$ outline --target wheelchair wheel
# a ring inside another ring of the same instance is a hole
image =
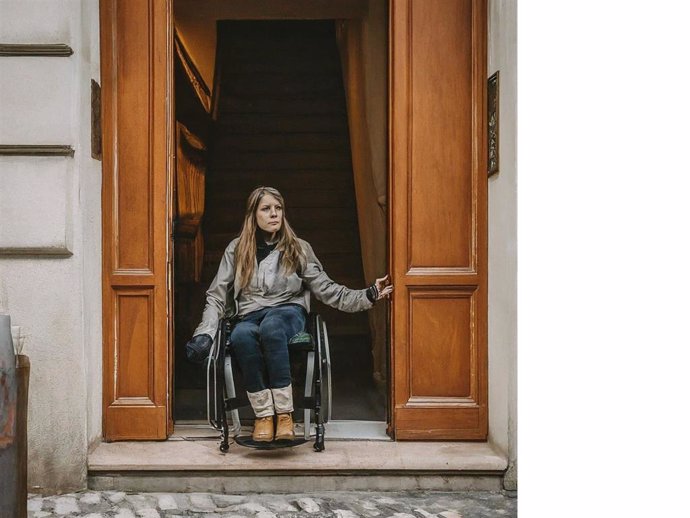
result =
[[[329,342],[326,324],[325,321],[321,320],[322,335],[323,339],[319,341],[320,349],[319,353],[321,388],[321,413],[324,424],[331,420],[332,397],[331,374],[331,363]]]
[[[315,421],[316,435],[314,445],[314,450],[321,453],[325,448],[325,428],[324,423],[330,419],[331,397],[330,355],[328,338],[326,325],[322,319],[318,318],[316,329],[316,353],[314,369],[315,371],[314,381],[315,395]]]

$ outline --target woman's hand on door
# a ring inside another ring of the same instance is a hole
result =
[[[390,281],[390,277],[387,273],[384,277],[376,279],[375,285],[377,292],[377,296],[376,300],[380,300],[384,298],[388,299],[394,288]]]

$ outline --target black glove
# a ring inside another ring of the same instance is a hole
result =
[[[186,345],[186,352],[187,358],[190,362],[202,364],[207,357],[208,357],[211,350],[213,341],[212,337],[206,334],[201,334],[193,337]]]

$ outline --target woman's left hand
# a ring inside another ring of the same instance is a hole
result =
[[[390,298],[390,295],[394,288],[390,281],[390,277],[387,273],[387,275],[381,278],[376,279],[375,285],[378,292],[378,296],[376,300],[380,300],[384,298]]]

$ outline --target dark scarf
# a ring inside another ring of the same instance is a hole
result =
[[[256,256],[257,260],[257,264],[259,264],[274,250],[278,243],[268,244],[264,241],[263,236],[257,233],[256,240],[257,245]]]

